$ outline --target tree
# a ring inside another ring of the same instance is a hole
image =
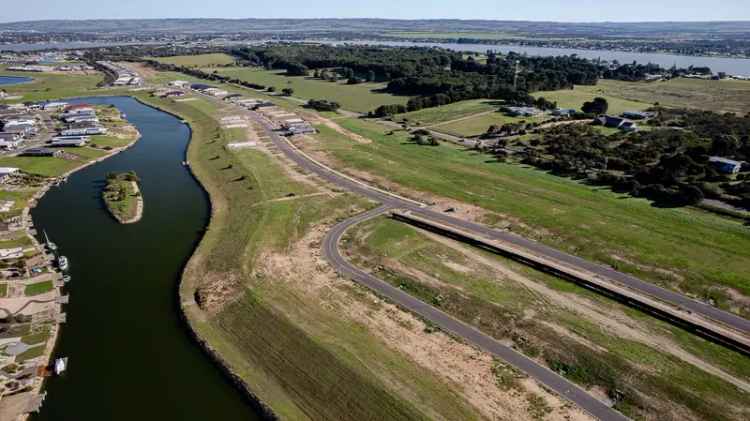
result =
[[[601,97],[596,97],[593,101],[589,102],[585,102],[581,108],[584,113],[591,114],[601,115],[606,113],[608,109],[608,103],[606,99]]]
[[[272,93],[276,91],[276,88],[274,87],[268,87],[267,91]]]
[[[376,80],[376,75],[374,71],[373,70],[369,70],[367,76],[367,81],[370,82],[375,82]]]
[[[290,88],[285,88],[282,90],[282,94],[285,96],[292,96],[294,93],[294,89]]]

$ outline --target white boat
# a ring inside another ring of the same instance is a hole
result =
[[[70,282],[71,278],[69,275],[64,275],[62,278],[63,282],[66,283]]]
[[[69,268],[69,264],[68,259],[64,256],[59,256],[57,259],[57,263],[60,270],[65,271]]]
[[[54,252],[55,251],[59,248],[57,246],[55,243],[51,242],[45,230],[44,232],[45,242],[47,247],[49,250]]]
[[[54,369],[55,375],[59,375],[66,370],[67,366],[67,357],[62,357],[64,358],[59,358],[55,360]]]

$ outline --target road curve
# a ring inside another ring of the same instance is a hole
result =
[[[412,201],[378,190],[371,186],[353,180],[329,169],[308,158],[286,140],[268,128],[263,120],[254,113],[250,113],[253,118],[262,123],[276,147],[286,156],[306,171],[313,172],[327,181],[345,189],[394,208],[407,209],[418,215],[444,224],[451,225],[494,240],[506,242],[518,247],[526,249],[536,254],[594,274],[603,278],[612,280],[634,291],[654,298],[704,317],[709,320],[718,321],[744,335],[750,336],[750,320],[717,308],[679,293],[657,286],[600,264],[594,263],[543,244],[512,233],[501,231],[479,224],[453,217],[424,207]]]
[[[449,333],[500,358],[598,419],[609,421],[623,421],[629,419],[590,395],[585,391],[563,377],[519,353],[473,327],[456,319],[451,316],[362,270],[349,263],[341,254],[337,245],[347,229],[357,224],[385,213],[395,208],[407,208],[414,211],[424,209],[417,203],[391,194],[364,184],[333,171],[309,159],[266,125],[264,120],[255,114],[250,112],[251,117],[260,123],[274,144],[284,155],[302,168],[313,173],[333,184],[381,203],[379,207],[348,219],[334,226],[325,237],[322,247],[324,256],[338,273],[372,290],[397,305],[420,316]]]
[[[591,396],[585,391],[563,377],[471,326],[462,322],[382,280],[352,265],[342,256],[338,247],[341,238],[350,227],[383,214],[392,209],[388,204],[382,206],[348,219],[335,225],[329,232],[323,242],[323,254],[339,274],[356,282],[370,289],[391,302],[429,321],[443,330],[503,360],[529,376],[564,398],[574,403],[594,417],[602,420],[613,421],[628,420],[628,418]]]

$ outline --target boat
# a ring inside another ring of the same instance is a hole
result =
[[[63,282],[66,283],[70,282],[71,278],[69,275],[64,275],[62,278]]]
[[[60,270],[65,271],[69,268],[69,263],[67,257],[63,256],[59,256],[57,259],[57,264]]]
[[[57,246],[55,243],[51,242],[45,230],[44,232],[45,242],[47,247],[49,250],[54,252],[55,251],[59,248]]]
[[[54,367],[54,374],[59,375],[65,371],[67,367],[67,362],[68,358],[66,357],[62,357],[64,358],[58,358],[55,360]]]
[[[184,166],[189,166],[189,162],[187,161],[183,161],[182,164]]]

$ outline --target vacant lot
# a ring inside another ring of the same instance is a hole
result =
[[[698,358],[692,357],[672,341],[673,331],[652,319],[640,320],[629,316],[625,307],[574,286],[561,291],[557,287],[559,280],[497,256],[419,231],[405,224],[382,217],[355,227],[344,244],[358,264],[370,269],[386,280],[499,339],[513,341],[518,349],[545,362],[552,368],[558,370],[583,386],[604,388],[610,396],[621,394],[616,407],[636,419],[646,417],[667,418],[676,407],[692,412],[700,419],[741,418],[746,409],[732,409],[731,402],[745,401],[744,408],[750,403],[750,399],[730,384],[701,369],[701,362],[692,364],[693,359],[700,361],[707,351],[701,351]],[[730,373],[738,372],[738,385],[750,375],[750,361],[730,351],[733,363],[727,364],[721,359],[708,359]],[[715,345],[704,342],[705,350],[714,350]]]
[[[750,310],[742,304],[750,293],[746,270],[750,265],[750,236],[742,223],[689,208],[669,209],[654,208],[647,200],[631,198],[523,166],[496,162],[489,156],[446,144],[436,147],[418,146],[408,140],[408,135],[403,133],[387,135],[391,130],[373,122],[349,119],[339,121],[345,128],[374,141],[369,144],[354,143],[330,129],[320,126],[319,142],[301,142],[302,147],[327,153],[336,160],[337,166],[367,172],[378,177],[376,181],[384,184],[395,183],[415,191],[427,193],[425,200],[432,200],[435,196],[450,198],[486,209],[494,214],[486,217],[488,222],[507,224],[512,230],[589,259],[601,262],[664,286],[688,292],[702,298],[713,297],[721,306],[741,313]]]
[[[104,80],[103,74],[92,70],[90,75],[71,75],[39,73],[17,72],[9,72],[4,70],[5,66],[0,66],[0,71],[5,75],[30,77],[34,79],[32,82],[15,85],[8,85],[2,87],[12,96],[22,95],[21,101],[35,101],[75,96],[85,95],[96,88],[97,84]],[[11,100],[11,102],[19,102],[19,100]],[[6,101],[0,100],[0,104]]]
[[[207,67],[228,65],[235,63],[235,58],[229,55],[221,53],[216,53],[212,54],[188,55],[183,56],[163,57],[151,57],[149,58],[164,63],[192,67]]]
[[[609,106],[609,114],[617,115],[625,111],[636,110],[642,110],[652,106],[654,101],[650,101],[645,97],[640,100],[628,100],[621,96],[619,92],[611,91],[611,82],[602,80],[596,86],[577,86],[573,89],[567,89],[555,91],[544,91],[531,94],[535,97],[543,97],[551,101],[557,102],[558,106],[564,108],[572,108],[579,111],[584,102],[590,101],[596,97],[602,97],[608,100]]]
[[[482,114],[472,117],[468,117],[455,121],[444,124],[436,124],[430,127],[436,130],[457,136],[467,137],[480,135],[486,132],[490,126],[495,125],[502,126],[503,124],[523,122],[539,122],[544,120],[545,116],[531,117],[512,117],[498,111],[490,111],[492,112]]]
[[[51,177],[59,176],[83,165],[93,159],[99,158],[107,154],[107,152],[87,147],[80,148],[65,148],[66,153],[73,155],[78,156],[78,159],[66,159],[54,157],[28,157],[24,156],[10,157],[4,157],[0,158],[0,166],[16,167],[28,173]]]
[[[627,82],[604,80],[596,87],[607,96],[652,104],[657,102],[664,106],[693,108],[724,112],[736,112],[742,114],[750,113],[750,81],[740,81],[728,80],[716,81],[679,78],[668,81],[647,83],[643,82]]]
[[[487,99],[472,100],[462,101],[438,107],[427,108],[422,110],[401,114],[394,117],[394,120],[399,121],[407,120],[412,124],[428,126],[444,123],[482,113],[497,111],[502,104],[500,101]]]
[[[408,101],[408,97],[390,95],[373,91],[381,88],[385,85],[379,84],[366,83],[355,85],[347,85],[343,82],[330,82],[314,79],[310,77],[288,77],[279,71],[269,71],[250,68],[236,67],[238,68],[226,68],[218,69],[220,74],[270,87],[275,87],[278,92],[285,88],[294,88],[294,96],[305,99],[325,99],[338,102],[344,109],[359,112],[367,112],[373,110],[381,105],[399,103],[404,104]]]
[[[296,243],[316,225],[355,206],[363,208],[371,206],[345,194],[305,196],[319,191],[315,185],[292,178],[266,153],[259,150],[227,151],[224,147],[230,136],[214,120],[223,112],[221,108],[203,99],[179,103],[148,98],[152,102],[187,119],[194,131],[189,153],[192,168],[210,193],[214,212],[210,227],[187,271],[182,287],[183,299],[193,298],[197,287],[209,288],[216,282],[233,291],[226,304],[206,311],[188,306],[188,314],[194,326],[264,401],[270,404],[281,417],[291,419],[381,418],[408,419],[476,417],[473,410],[445,382],[392,349],[361,325],[331,312],[323,298],[306,299],[306,283],[296,287],[291,275],[281,273],[269,263],[287,254],[292,244]],[[318,271],[314,263],[304,271],[308,277]]]

